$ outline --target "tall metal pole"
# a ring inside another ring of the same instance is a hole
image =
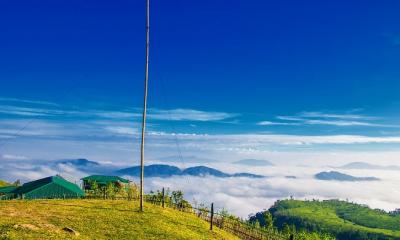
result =
[[[147,103],[148,90],[149,68],[149,53],[150,37],[149,33],[150,25],[150,0],[146,0],[146,42],[145,73],[144,96],[143,116],[142,121],[142,125],[141,148],[141,165],[140,188],[140,211],[144,211],[144,205],[143,207],[144,197],[144,159],[145,133],[146,125]]]

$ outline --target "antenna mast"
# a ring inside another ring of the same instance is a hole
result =
[[[140,211],[144,211],[143,201],[144,195],[144,157],[145,133],[146,125],[147,103],[148,90],[149,68],[149,53],[150,37],[149,33],[150,25],[150,0],[146,0],[146,47],[145,68],[145,72],[144,95],[144,101],[143,112],[142,125],[141,148],[141,165],[140,188]]]

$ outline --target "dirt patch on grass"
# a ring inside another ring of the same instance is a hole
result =
[[[39,226],[43,229],[45,229],[51,232],[55,232],[58,233],[60,232],[60,228],[59,228],[56,226],[52,224],[46,223],[42,224]]]
[[[40,228],[32,224],[17,224],[13,226],[15,227],[13,228],[17,229],[21,229],[33,231],[38,231]]]

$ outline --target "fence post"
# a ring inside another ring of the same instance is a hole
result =
[[[165,188],[163,188],[162,191],[162,207],[165,208]]]
[[[210,225],[210,230],[212,231],[213,230],[213,226],[214,212],[214,203],[212,203],[211,206],[211,210]]]

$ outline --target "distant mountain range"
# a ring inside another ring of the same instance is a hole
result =
[[[55,162],[59,164],[64,164],[84,167],[93,166],[98,166],[101,164],[99,163],[94,161],[90,161],[86,159],[74,159],[70,160],[60,160]]]
[[[65,160],[60,160],[52,162],[51,164],[55,167],[62,165],[70,166],[82,172],[84,172],[90,174],[105,174],[107,175],[112,174],[116,171],[120,169],[120,167],[114,165],[108,164],[104,164],[93,161],[92,161],[85,159],[63,159]]]
[[[185,169],[181,169],[175,166],[164,164],[155,164],[151,165],[145,166],[145,177],[157,177],[166,178],[174,176],[196,176],[203,177],[208,176],[221,177],[236,177],[259,178],[264,178],[265,176],[248,173],[237,173],[231,174],[225,173],[216,169],[204,166],[200,166],[190,167]],[[85,159],[67,159],[65,160],[61,160],[55,161],[51,163],[54,167],[61,165],[65,165],[70,166],[74,168],[79,171],[89,174],[97,174],[112,175],[125,176],[140,177],[140,166],[136,166],[122,169],[117,166],[109,164],[103,164]]]
[[[400,166],[391,165],[389,166],[384,166],[371,164],[363,162],[353,162],[349,163],[338,168],[347,169],[362,169],[379,170],[400,170]]]
[[[177,167],[169,165],[159,164],[155,164],[153,165],[145,166],[144,172],[146,177],[161,177],[163,178],[175,176],[194,176],[203,177],[207,176],[222,177],[222,178],[227,177],[238,177],[259,178],[263,178],[266,176],[257,175],[249,173],[239,173],[231,174],[225,173],[216,169],[204,166],[199,166],[187,168],[183,170]],[[136,167],[127,168],[119,170],[116,173],[119,175],[126,175],[136,177],[140,177],[140,166],[134,166]]]
[[[379,181],[380,179],[373,177],[357,177],[342,173],[335,171],[332,171],[328,172],[321,172],[315,175],[315,178],[320,180],[337,181]]]
[[[251,159],[242,159],[244,160],[240,160],[233,163],[236,164],[251,166],[273,166],[273,164],[267,160]]]

